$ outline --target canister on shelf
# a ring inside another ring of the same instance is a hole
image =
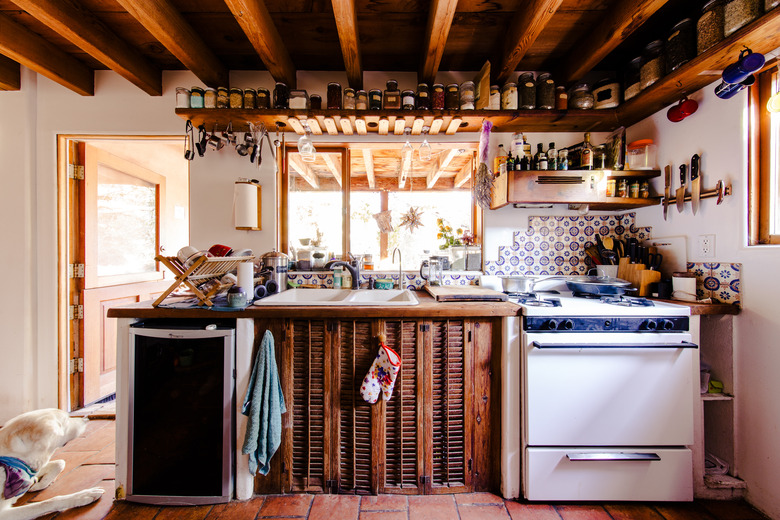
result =
[[[415,106],[415,93],[412,89],[407,89],[402,92],[402,109],[407,110],[414,110]]]
[[[473,81],[468,81],[460,84],[460,110],[475,110],[475,86]]]
[[[354,110],[356,106],[356,97],[355,90],[348,87],[344,89],[343,96],[343,101],[342,105],[343,109],[347,109]]]
[[[290,93],[289,105],[290,109],[309,109],[309,104],[308,95],[306,90],[291,90]]]
[[[401,108],[401,93],[398,89],[398,84],[396,80],[391,79],[386,82],[386,89],[383,94],[383,100],[382,105],[383,109],[396,110]]]
[[[218,109],[229,108],[230,104],[229,95],[229,90],[225,87],[218,87],[217,90],[217,105],[216,105]]]
[[[538,75],[536,82],[536,108],[541,109],[553,109],[555,105],[555,84],[550,73],[545,72]]]
[[[446,85],[445,94],[445,109],[450,110],[458,110],[460,105],[459,90],[458,84],[455,83]]]
[[[637,95],[641,90],[640,78],[641,60],[641,56],[638,56],[630,61],[624,72],[623,95],[625,102]]]
[[[619,84],[615,78],[609,77],[601,80],[595,84],[593,89],[594,103],[594,108],[598,109],[613,108],[618,107],[620,100],[620,88]]]
[[[234,87],[229,89],[229,107],[233,109],[238,109],[243,108],[243,91],[239,88]]]
[[[257,109],[270,109],[270,93],[268,89],[261,87],[257,88],[256,105]]]
[[[190,97],[191,95],[190,90],[184,87],[176,87],[176,108],[190,108]]]
[[[629,188],[629,196],[632,198],[639,198],[640,184],[639,179],[635,179],[630,183]]]
[[[245,109],[255,109],[256,105],[256,90],[251,88],[246,88],[248,89],[244,89],[243,96],[243,103]]]
[[[711,0],[702,7],[702,13],[697,22],[697,54],[701,54],[720,41],[724,38],[724,5],[723,0]]]
[[[639,197],[642,198],[649,198],[649,183],[647,180],[643,180],[640,185],[639,190]]]
[[[368,93],[364,90],[358,90],[356,93],[356,101],[355,108],[358,110],[368,110]]]
[[[445,90],[443,84],[438,83],[433,85],[432,90],[432,101],[431,105],[434,110],[440,110],[444,109],[445,105]]]
[[[765,12],[767,12],[779,5],[780,5],[780,0],[765,0],[764,4],[764,8]]]
[[[382,106],[382,93],[381,89],[370,89],[368,92],[368,104],[369,110],[381,110]]]
[[[518,82],[519,108],[524,109],[534,109],[536,106],[536,83],[532,72],[525,72],[519,76]]]
[[[627,197],[629,196],[629,192],[628,183],[626,179],[620,179],[620,180],[617,184],[617,196],[620,197]]]
[[[501,93],[499,85],[490,85],[490,93],[488,107],[486,107],[490,110],[501,110]]]
[[[724,36],[728,37],[739,29],[756,19],[761,13],[761,6],[759,0],[730,0],[726,2],[724,9]]]
[[[646,89],[660,79],[664,75],[665,69],[663,50],[663,42],[660,40],[654,40],[646,46],[642,55],[642,64],[640,70],[640,86],[642,90]]]
[[[275,85],[273,93],[273,105],[274,109],[289,109],[289,88],[286,84],[278,81]]]
[[[666,60],[666,72],[669,73],[675,70],[692,59],[696,56],[696,41],[695,30],[693,20],[689,18],[685,18],[679,22],[672,28],[665,44]]]
[[[425,83],[419,83],[417,87],[417,91],[415,101],[415,108],[418,110],[431,110],[431,101],[429,89],[428,85]]]
[[[203,107],[209,109],[213,109],[217,107],[217,93],[216,89],[209,88],[204,90],[203,97]]]
[[[190,108],[204,108],[204,92],[202,88],[195,86],[190,89]]]
[[[592,109],[595,103],[593,94],[591,93],[589,84],[583,82],[576,85],[573,89],[572,94],[569,100],[569,109]]]
[[[311,94],[309,100],[309,104],[311,109],[316,110],[320,110],[322,107],[322,100],[320,95],[318,94]]]
[[[330,82],[327,86],[326,102],[326,106],[328,110],[337,110],[341,109],[342,95],[342,90],[341,85],[337,82]]]
[[[565,87],[561,85],[556,87],[555,94],[555,110],[566,110],[568,107],[568,94]]]
[[[501,110],[516,110],[518,107],[518,99],[517,88],[516,83],[510,82],[503,85],[501,92]]]
[[[616,179],[612,178],[607,179],[606,188],[606,196],[609,197],[615,197],[616,185]]]
[[[557,170],[569,170],[569,165],[568,150],[564,148],[558,151]]]

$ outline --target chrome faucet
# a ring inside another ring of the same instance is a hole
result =
[[[397,247],[393,250],[392,260],[391,260],[394,264],[395,260],[396,253],[398,253],[399,260],[398,283],[398,289],[404,289],[403,285],[402,262],[402,257],[401,250]]]
[[[360,285],[360,269],[359,262],[355,260],[351,253],[347,253],[354,260],[350,262],[344,261],[334,261],[326,263],[326,268],[330,269],[336,266],[342,266],[346,268],[350,273],[352,281],[351,289],[355,290],[359,289]]]

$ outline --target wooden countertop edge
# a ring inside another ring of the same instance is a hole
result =
[[[217,311],[197,308],[191,309],[154,308],[148,301],[108,309],[108,318],[284,318],[288,317],[303,318],[384,318],[457,317],[497,317],[518,316],[521,310],[517,305],[505,302],[480,302],[476,301],[458,302],[438,302],[425,292],[417,290],[416,295],[420,301],[419,305],[409,306],[274,306],[250,306],[246,309],[234,311]]]
[[[741,310],[738,306],[730,304],[689,302],[671,299],[662,299],[652,298],[650,299],[678,305],[687,306],[690,308],[691,315],[738,315]]]

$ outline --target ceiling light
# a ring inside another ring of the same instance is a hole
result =
[[[299,154],[304,162],[314,162],[315,158],[316,150],[311,139],[311,131],[308,125],[304,125],[304,134],[299,139],[297,145]]]

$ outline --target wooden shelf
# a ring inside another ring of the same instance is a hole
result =
[[[710,392],[701,394],[701,401],[734,401],[734,396],[728,394],[720,393],[708,393]]]

